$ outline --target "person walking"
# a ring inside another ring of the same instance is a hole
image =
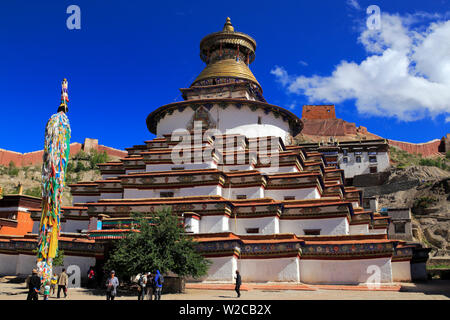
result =
[[[161,299],[162,287],[164,282],[164,278],[163,277],[160,273],[158,269],[154,278],[155,288],[154,292],[155,296],[155,300],[159,300]]]
[[[138,300],[144,300],[145,298],[146,292],[146,288],[148,281],[146,274],[147,273],[142,273],[139,278],[138,283]]]
[[[155,291],[155,284],[153,274],[150,272],[148,272],[147,275],[146,295],[148,300],[152,300],[153,299],[153,295]]]
[[[94,288],[95,284],[94,286],[95,280],[95,272],[93,267],[91,266],[88,272],[88,288]]]
[[[51,286],[50,295],[55,295],[56,292],[56,288],[58,280],[56,274],[53,274],[51,278]]]
[[[115,272],[116,271],[112,270],[109,277],[106,282],[106,299],[109,300],[114,300],[116,296],[117,292],[117,288],[119,285],[119,281],[117,277],[115,277]]]
[[[241,282],[241,277],[238,270],[236,270],[236,275],[235,280],[236,278],[235,290],[237,294],[237,298],[241,297],[240,296],[240,288],[242,281]]]
[[[57,297],[59,300],[61,290],[63,290],[64,296],[65,299],[67,296],[68,274],[67,276],[66,270],[67,269],[63,268],[61,274],[59,275],[58,282],[58,288]]]
[[[32,270],[32,275],[29,280],[28,285],[29,291],[27,296],[27,300],[31,300],[35,301],[39,300],[38,298],[38,294],[40,290],[41,282],[40,278],[37,274],[37,270],[35,269]]]

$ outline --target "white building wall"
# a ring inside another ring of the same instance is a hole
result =
[[[245,171],[254,170],[254,168],[252,164],[247,163],[245,164],[233,165],[219,164],[219,165],[218,169],[224,172],[229,172],[238,170],[239,171]],[[226,160],[227,159],[222,160],[225,162]]]
[[[369,229],[369,234],[387,234],[387,229]]]
[[[59,267],[53,267],[53,272],[58,274],[63,271],[61,270],[64,268],[67,270],[69,266],[74,265],[79,267],[80,268],[80,272],[81,280],[83,281],[87,280],[87,273],[89,269],[91,266],[95,266],[96,260],[94,257],[68,256],[67,254],[64,258],[64,265]],[[69,283],[69,287],[74,287],[73,284]],[[69,276],[69,280],[71,280],[70,274],[68,274]]]
[[[208,162],[196,163],[185,163],[177,165],[172,163],[173,164],[147,164],[146,167],[145,171],[147,172],[164,171],[171,171],[173,170],[176,171],[172,168],[178,168],[182,167],[186,170],[194,170],[209,169],[213,169],[217,168],[217,164],[215,162],[211,161],[206,161]]]
[[[294,196],[296,200],[311,199],[318,199],[320,198],[320,194],[317,188],[316,187],[312,188],[290,189],[266,189],[265,192],[265,197],[269,197],[274,199],[275,200],[284,200],[285,195],[286,196]]]
[[[349,225],[348,220],[344,217],[339,217],[337,218],[315,219],[300,219],[296,220],[292,219],[280,219],[280,233],[293,233],[297,235],[304,235],[304,229],[320,229],[320,235],[349,235]]]
[[[410,261],[401,261],[395,262],[396,261],[392,262],[392,271],[393,281],[398,282],[407,282],[411,281],[411,272]]]
[[[17,254],[17,259],[16,266],[15,264],[16,270],[15,275],[29,275],[31,274],[33,269],[36,268],[36,255]]]
[[[222,215],[220,215],[215,216],[202,216],[202,218],[200,222],[200,233],[213,233],[230,231],[229,228],[229,217]]]
[[[61,223],[61,232],[70,233],[76,233],[80,232],[77,230],[88,230],[89,225],[89,221],[87,219],[86,221],[80,220],[67,220]]]
[[[96,202],[99,200],[100,196],[101,195],[95,196],[86,196],[74,195],[73,198],[72,204],[73,202],[73,204],[77,203],[81,203]]]
[[[392,283],[393,279],[392,274],[391,257],[385,258],[366,259],[354,260],[320,260],[300,259],[300,272],[301,282],[312,284],[356,284],[365,283],[369,281],[371,284],[376,283]],[[373,270],[375,269],[380,270],[376,275]],[[376,278],[376,282],[372,280]]]
[[[263,174],[267,174],[269,175],[277,173],[286,173],[299,172],[297,166],[285,166],[281,167],[278,167],[278,169],[275,173],[274,170],[270,168],[264,167],[256,168]]]
[[[356,234],[369,234],[369,225],[367,224],[363,224],[359,225],[350,225],[349,234],[353,235]]]
[[[237,259],[234,255],[229,257],[206,258],[212,262],[208,270],[208,275],[203,277],[199,279],[199,281],[206,282],[223,282],[234,283],[235,272],[237,269]],[[191,277],[188,281],[193,280]]]
[[[299,261],[298,257],[290,257],[286,258],[260,259],[240,259],[238,264],[239,266],[239,270],[243,282],[266,282],[270,281],[291,282],[300,282],[300,276]]]
[[[159,198],[161,192],[173,192],[175,197],[191,196],[212,195],[222,195],[222,187],[218,185],[209,185],[207,186],[201,186],[181,188],[163,189],[136,189],[124,188],[124,194],[123,198],[126,199],[149,198]]]
[[[239,195],[246,195],[247,199],[256,199],[263,198],[264,196],[264,189],[260,186],[257,187],[237,188],[230,187],[232,188],[227,187],[223,189],[223,197],[227,198],[228,199],[237,199],[238,194]]]
[[[102,179],[102,180],[106,180],[110,178],[115,178],[119,176],[116,174],[103,174],[101,175]]]
[[[260,108],[252,112],[246,105],[239,109],[233,106],[228,106],[225,110],[217,106],[219,105],[214,105],[209,112],[212,119],[216,122],[217,128],[222,134],[242,134],[250,138],[272,136],[281,137],[285,143],[290,131],[288,121],[283,121],[281,116],[277,118],[272,113],[266,114]],[[181,112],[175,109],[172,115],[167,115],[157,123],[157,136],[162,138],[164,134],[171,134],[177,129],[186,129],[187,123],[195,113],[191,108],[187,107]],[[258,125],[258,117],[262,118],[262,124]]]
[[[230,218],[229,221],[229,230],[236,234],[240,235],[244,235],[249,234],[246,232],[246,228],[259,228],[259,234],[279,234],[279,217],[262,217],[260,218],[236,218],[238,219]]]
[[[347,156],[343,156],[343,153],[339,153],[338,157],[338,161],[340,168],[344,170],[344,174],[345,178],[352,178],[356,175],[371,173],[370,172],[369,166],[377,166],[377,172],[382,172],[389,168],[390,165],[389,160],[389,156],[387,152],[378,152],[377,156],[377,162],[373,163],[369,162],[369,155],[367,151],[362,151],[362,155],[355,155],[354,152],[349,152]],[[356,157],[361,156],[361,162],[359,163],[356,162]],[[347,163],[342,162],[344,157],[348,159]]]
[[[200,231],[200,220],[197,219],[192,217],[186,217],[185,220],[185,227],[188,232],[197,233],[201,232]]]
[[[16,268],[18,255],[16,254],[0,254],[0,275],[16,275]],[[31,273],[31,270],[29,270],[29,273]]]
[[[100,198],[101,199],[122,199],[123,195],[123,193],[101,193]]]

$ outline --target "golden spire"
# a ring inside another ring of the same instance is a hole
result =
[[[228,17],[227,16],[226,23],[224,25],[223,31],[226,32],[234,32],[234,28],[231,23],[231,19]]]

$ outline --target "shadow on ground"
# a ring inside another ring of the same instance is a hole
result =
[[[415,284],[411,286],[402,286],[400,292],[407,292],[422,293],[428,295],[443,295],[450,299],[450,280],[430,280],[426,281],[413,283]]]

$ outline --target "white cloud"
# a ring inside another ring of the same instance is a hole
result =
[[[347,5],[348,5],[357,10],[361,10],[361,8],[358,2],[356,1],[358,0],[347,0]]]
[[[448,123],[450,122],[450,116],[448,116],[447,118],[446,116],[445,122]]]
[[[383,13],[381,19],[381,30],[362,30],[358,38],[359,43],[363,45],[367,53],[366,59],[359,63],[342,60],[335,68],[331,75],[323,77],[315,75],[310,77],[290,75],[282,66],[275,66],[271,72],[289,93],[303,94],[308,97],[310,103],[322,102],[337,103],[347,100],[354,99],[358,111],[363,114],[396,117],[401,120],[411,121],[428,116],[434,117],[440,114],[450,114],[450,20],[440,22],[435,15],[421,13],[405,16],[393,15]],[[423,24],[418,26],[413,25],[421,18],[435,19],[424,28]]]
[[[308,66],[308,63],[302,60],[301,59],[298,63],[302,65],[303,66]]]

